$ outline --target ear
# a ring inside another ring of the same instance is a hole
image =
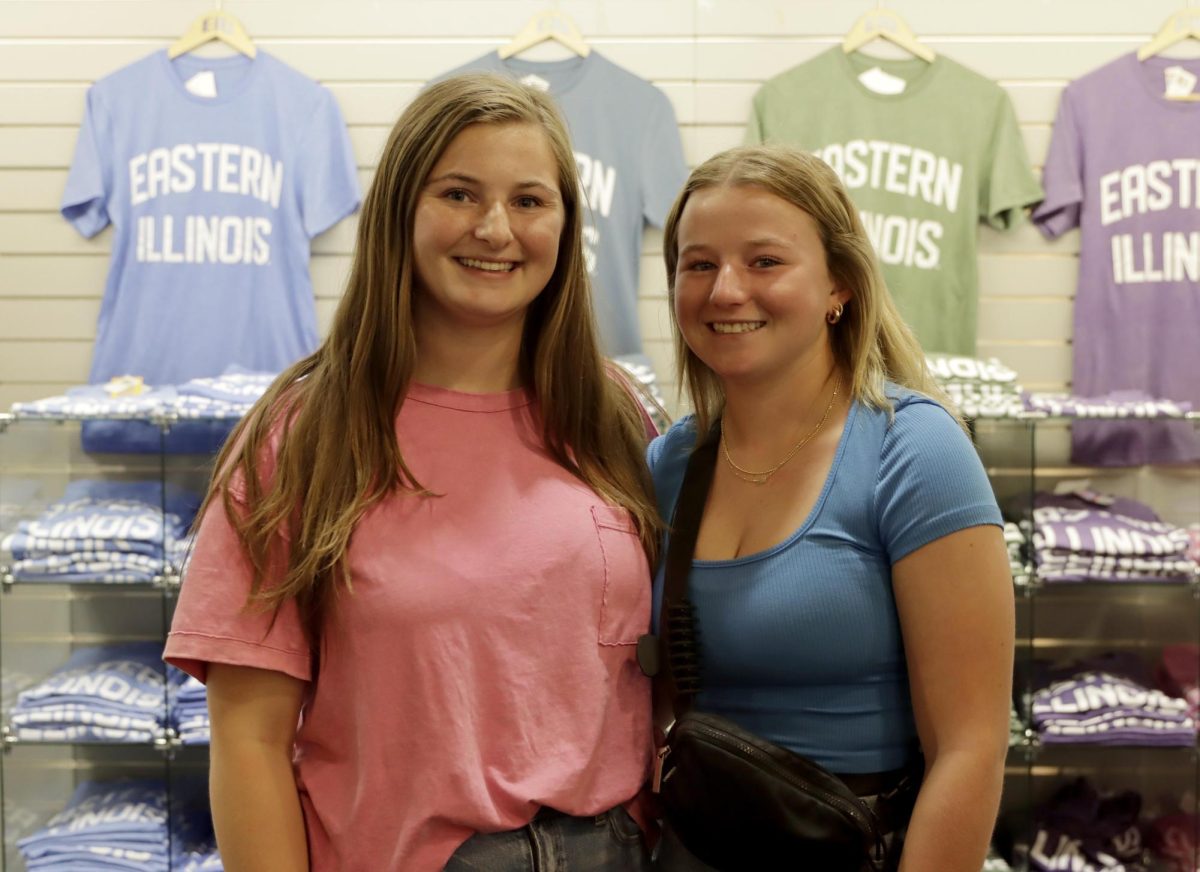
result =
[[[834,302],[844,307],[853,299],[853,292],[846,288],[836,286],[830,290],[830,299]]]

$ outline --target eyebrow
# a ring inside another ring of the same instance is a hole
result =
[[[752,248],[756,248],[778,246],[786,246],[788,243],[780,237],[761,237],[749,240],[745,243],[746,247]],[[695,250],[701,250],[711,247],[705,243],[692,243],[680,249],[679,254],[680,257]]]
[[[429,180],[426,184],[431,185],[446,181],[459,181],[466,184],[481,185],[480,180],[468,174],[456,172],[450,172]],[[557,188],[537,180],[524,180],[517,183],[514,187],[521,190],[533,188],[540,188],[549,192],[557,194]]]

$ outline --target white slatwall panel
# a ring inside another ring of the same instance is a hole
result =
[[[56,207],[70,160],[86,87],[95,79],[168,43],[212,3],[194,0],[0,0],[0,408],[85,380],[107,261],[108,235],[83,241],[58,216]],[[870,0],[565,0],[559,4],[602,53],[662,87],[676,107],[690,164],[739,141],[752,94],[763,80],[835,44]],[[347,118],[364,187],[390,124],[426,79],[499,45],[547,3],[527,0],[226,0],[260,45],[333,89]],[[1123,2],[1012,0],[1001,3],[893,0],[927,44],[1003,84],[1013,98],[1030,158],[1041,166],[1060,91],[1066,82],[1139,45],[1179,4],[1174,0]],[[1008,235],[981,229],[980,348],[1018,369],[1026,386],[1049,390],[1069,387],[1071,315],[1079,242],[1073,234],[1050,245],[1026,226]],[[648,232],[641,267],[641,319],[649,353],[670,382],[671,353],[658,234]],[[352,218],[316,241],[312,268],[323,326],[339,297],[354,239]]]

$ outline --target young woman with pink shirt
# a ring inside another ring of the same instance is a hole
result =
[[[470,74],[433,85],[409,105],[390,135],[360,217],[352,270],[328,337],[318,351],[286,371],[234,434],[219,459],[165,652],[168,660],[207,682],[212,720],[211,796],[220,849],[229,872],[481,869],[637,870],[646,864],[639,828],[626,810],[646,780],[651,747],[649,685],[636,664],[635,645],[650,618],[650,568],[660,533],[644,459],[645,430],[635,399],[608,375],[597,348],[581,241],[579,183],[566,129],[548,97],[502,77]]]

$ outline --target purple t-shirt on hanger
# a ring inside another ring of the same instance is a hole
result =
[[[1130,53],[1072,82],[1063,93],[1044,170],[1045,201],[1033,212],[1033,221],[1051,239],[1078,226],[1081,230],[1080,272],[1074,313],[1073,394],[1096,397],[1117,390],[1142,390],[1156,397],[1200,404],[1200,207],[1200,106],[1164,98],[1167,80],[1180,72],[1200,77],[1200,61],[1153,57],[1141,63]],[[1080,421],[1073,423],[1073,462],[1107,467],[1200,460],[1200,443],[1192,425],[1184,422]]]

